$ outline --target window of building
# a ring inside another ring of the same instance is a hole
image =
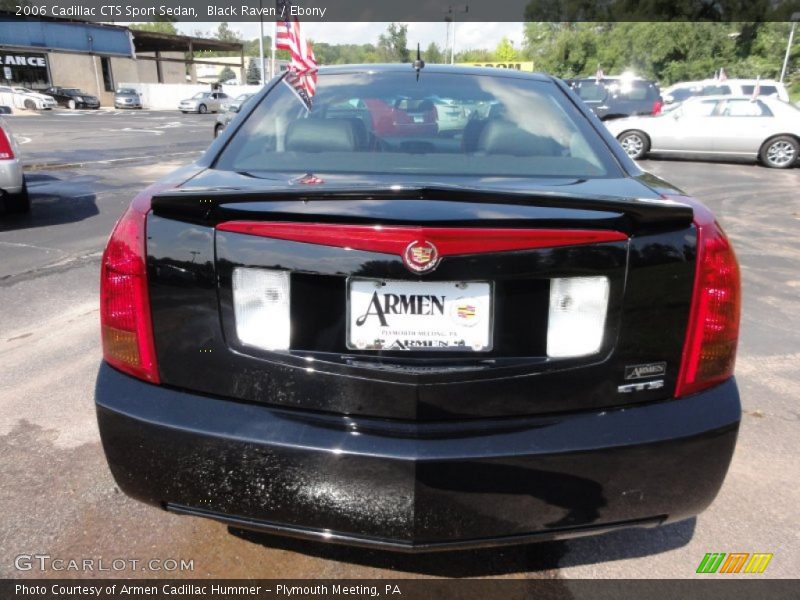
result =
[[[105,91],[109,92],[113,92],[115,89],[112,72],[111,65],[111,59],[107,57],[101,57],[101,64],[104,86]]]

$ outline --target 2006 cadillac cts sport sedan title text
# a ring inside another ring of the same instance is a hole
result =
[[[108,462],[121,489],[135,498],[178,513],[207,517],[238,526],[333,541],[411,551],[507,543],[594,533],[630,526],[648,527],[687,518],[707,508],[720,488],[733,453],[741,410],[733,374],[740,305],[738,266],[732,248],[708,208],[639,168],[564,84],[549,76],[452,67],[395,65],[322,69],[310,103],[286,79],[277,79],[248,103],[202,158],[141,193],[115,227],[102,261],[102,332],[105,358],[96,386],[97,417]],[[462,113],[461,130],[438,130],[442,107]]]

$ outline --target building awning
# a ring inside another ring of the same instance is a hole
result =
[[[132,28],[133,41],[136,52],[188,52],[211,51],[223,51],[240,54],[243,50],[243,44],[235,42],[226,42],[218,40],[145,31],[138,31]]]
[[[33,48],[45,51],[49,50],[117,56],[132,56],[132,51],[129,29],[123,27],[62,20],[35,18],[19,18],[12,20],[0,19],[0,45],[7,47]]]

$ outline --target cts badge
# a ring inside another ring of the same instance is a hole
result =
[[[440,257],[437,248],[432,242],[425,240],[415,240],[408,245],[403,255],[403,261],[406,267],[411,271],[415,273],[423,273],[431,271],[437,266]]]

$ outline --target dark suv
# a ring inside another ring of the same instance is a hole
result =
[[[610,77],[598,78],[591,77],[571,80],[570,85],[577,94],[591,109],[602,120],[640,115],[654,115],[660,113],[663,103],[658,85],[653,81],[620,77]]]

